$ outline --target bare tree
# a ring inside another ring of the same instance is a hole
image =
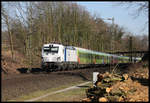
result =
[[[134,18],[132,19],[136,19],[141,15],[143,15],[147,17],[147,20],[146,20],[144,25],[142,29],[140,30],[143,31],[145,30],[148,23],[148,16],[149,6],[149,2],[147,1],[142,1],[138,2],[133,1],[129,2],[125,2],[115,3],[117,4],[113,6],[121,6],[126,8],[127,9],[131,9],[131,7],[134,11],[128,13]]]
[[[13,44],[13,40],[12,36],[11,27],[10,28],[11,24],[10,26],[11,22],[11,19],[8,13],[2,5],[2,18],[3,22],[7,25],[6,26],[9,36],[9,40],[11,52],[12,56],[12,60],[14,60],[14,53]]]

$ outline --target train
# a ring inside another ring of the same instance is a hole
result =
[[[42,60],[41,67],[43,70],[50,71],[58,71],[71,69],[75,69],[87,67],[94,66],[103,65],[112,64],[123,63],[127,63],[131,62],[130,57],[124,56],[120,56],[112,54],[110,54],[102,52],[95,51],[83,48],[72,46],[66,46],[62,44],[54,43],[47,43],[49,44],[44,44],[42,48]],[[141,58],[139,57],[132,57],[132,62],[137,62],[141,60]]]

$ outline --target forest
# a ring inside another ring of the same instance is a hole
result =
[[[2,31],[2,49],[11,50],[12,60],[15,59],[15,50],[23,54],[25,58],[27,64],[29,57],[33,61],[32,63],[36,62],[40,63],[41,61],[40,54],[41,56],[41,51],[43,44],[54,42],[56,43],[60,43],[64,45],[69,45],[89,49],[102,52],[110,52],[125,51],[129,51],[129,37],[133,36],[132,37],[133,41],[132,42],[133,47],[132,50],[135,51],[148,51],[148,38],[147,34],[139,35],[135,35],[124,28],[114,23],[108,23],[100,17],[95,15],[91,15],[86,9],[86,8],[76,3],[70,2],[14,2],[9,2],[1,4],[2,24],[2,28],[5,28]]]

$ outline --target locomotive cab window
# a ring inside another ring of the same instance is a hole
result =
[[[51,53],[58,53],[59,47],[58,46],[54,46],[52,47],[44,47],[44,52]]]

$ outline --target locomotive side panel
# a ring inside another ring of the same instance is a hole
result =
[[[77,62],[77,50],[75,49],[66,49],[66,55],[65,53],[66,58],[65,56],[66,59],[66,62]]]

